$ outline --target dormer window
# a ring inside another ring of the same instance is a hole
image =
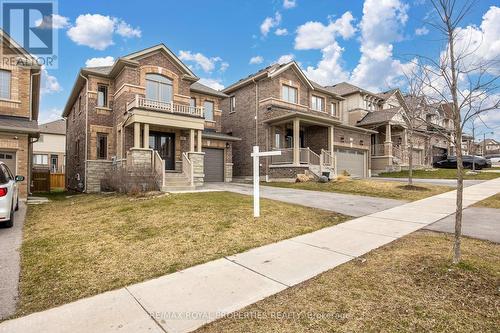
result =
[[[173,89],[172,80],[168,79],[168,78],[158,74],[146,74],[146,98],[152,100],[169,103],[172,101],[173,93]]]
[[[298,104],[298,89],[287,85],[282,85],[282,100],[292,103]]]
[[[324,98],[318,96],[314,96],[314,94],[311,98],[311,108],[316,111],[323,111],[324,107]]]

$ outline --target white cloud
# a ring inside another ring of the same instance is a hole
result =
[[[251,58],[250,57],[249,64],[261,64],[264,60],[262,56],[255,56]]]
[[[341,57],[344,50],[337,42],[335,42],[322,49],[322,58],[315,69],[313,66],[308,66],[304,71],[307,77],[323,85],[329,85],[338,82],[348,80],[349,74],[341,67]]]
[[[44,94],[49,94],[53,93],[60,92],[62,89],[56,77],[49,74],[46,68],[42,66],[41,75],[41,93]]]
[[[41,124],[57,120],[62,119],[62,114],[63,110],[58,108],[50,108],[52,109],[42,110],[40,112],[38,121]]]
[[[278,36],[283,36],[288,34],[288,30],[285,28],[279,28],[275,30],[275,34]]]
[[[200,78],[199,82],[202,84],[203,84],[216,90],[221,90],[225,87],[224,86],[220,81],[220,80],[208,78]]]
[[[481,26],[470,25],[457,31],[457,39],[455,47],[457,54],[463,55],[468,54],[463,60],[467,66],[473,66],[481,62],[496,62],[496,66],[491,69],[496,74],[500,73],[500,42],[500,8],[492,5],[482,18]]]
[[[86,65],[86,67],[92,67],[109,66],[113,65],[114,61],[114,59],[112,56],[108,56],[106,57],[96,57],[89,59],[87,59],[85,63]]]
[[[200,68],[204,71],[208,73],[213,71],[217,62],[220,62],[223,60],[219,57],[210,57],[210,58],[206,56],[201,53],[193,53],[190,51],[185,51],[181,50],[179,53],[179,60],[185,61],[194,62],[196,66]],[[228,63],[222,61],[221,65],[221,71],[224,71],[229,65]]]
[[[419,36],[427,35],[429,33],[429,29],[427,27],[423,26],[421,27],[416,29],[415,32],[416,35]]]
[[[340,36],[345,39],[352,37],[356,31],[356,29],[353,25],[354,18],[351,12],[345,12],[340,18],[334,21],[330,21],[328,25],[324,25],[322,22],[309,21],[297,28],[297,35],[295,41],[295,49],[301,50],[314,49],[321,49],[335,42],[335,37]]]
[[[128,38],[135,37],[140,38],[142,34],[140,28],[134,28],[124,21],[123,20],[115,19],[116,29],[116,33],[123,37]]]
[[[225,72],[229,66],[229,63],[226,62],[222,62],[220,65],[220,69],[219,69],[221,72]]]
[[[293,60],[294,59],[294,55],[292,54],[286,54],[281,56],[280,56],[276,62],[276,63],[280,64],[284,64],[289,62]]]
[[[296,0],[284,0],[283,3],[283,8],[288,9],[290,9],[296,7],[296,4],[297,6]]]
[[[408,65],[392,58],[393,43],[402,40],[402,31],[408,19],[407,12],[408,6],[399,0],[388,0],[384,1],[370,0],[366,0],[363,9],[363,17],[360,24],[361,32],[361,47],[360,45],[361,57],[359,63],[353,71],[351,77],[352,82],[365,88],[365,89],[377,91],[388,86],[396,86],[403,72],[404,67]]]
[[[281,22],[281,14],[278,12],[276,12],[274,17],[266,17],[262,23],[260,27],[261,34],[264,36],[267,36],[269,32],[272,28],[277,27]]]
[[[113,39],[113,34],[115,33],[126,38],[142,36],[139,28],[132,28],[129,24],[122,20],[117,18],[98,14],[85,14],[77,17],[75,26],[71,27],[67,32],[69,38],[79,45],[84,45],[99,50],[103,50],[114,44]]]
[[[43,20],[41,19],[36,20],[35,23],[39,28],[58,29],[66,28],[70,25],[68,16],[66,17],[56,14],[51,14],[53,15],[43,17]]]

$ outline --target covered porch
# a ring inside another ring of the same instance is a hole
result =
[[[330,122],[320,121],[306,117],[295,116],[268,121],[267,148],[274,150],[280,150],[282,155],[269,157],[269,174],[275,178],[286,178],[295,177],[297,173],[304,173],[308,170],[317,176],[321,176],[323,172],[329,172],[332,178],[335,176],[335,155],[334,151],[335,147],[334,143],[335,121]]]

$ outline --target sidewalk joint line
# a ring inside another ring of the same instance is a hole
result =
[[[393,236],[385,234],[373,232],[367,231],[363,231],[356,229],[342,226],[342,227],[339,224],[339,227],[354,231],[362,232],[375,235],[389,237],[394,238],[394,240],[393,241],[403,237],[407,235],[416,231],[413,231],[402,234],[404,235],[397,236]],[[416,230],[420,230],[424,227],[422,224],[422,227]],[[405,221],[400,221],[403,222]]]
[[[166,333],[168,333],[168,331],[162,327],[162,326],[147,310],[135,296],[128,288],[129,287],[124,287],[124,288],[144,311],[147,315],[160,329],[162,331]]]
[[[231,260],[227,257],[223,257],[223,258],[234,264],[238,265],[250,271],[266,278],[282,285],[288,288],[292,286],[286,284],[282,282],[265,275],[265,274],[259,272],[255,270],[241,264],[235,261]]]
[[[357,256],[349,254],[334,250],[328,248],[322,247],[308,243],[289,239],[289,241],[299,244],[301,244],[327,251],[350,257],[352,259],[358,258],[357,257]]]

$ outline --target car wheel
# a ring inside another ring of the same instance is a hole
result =
[[[16,202],[15,211],[18,211],[19,209],[19,199],[17,198]]]
[[[10,218],[9,220],[5,222],[5,226],[8,228],[12,227],[14,223],[14,209],[11,209]]]

